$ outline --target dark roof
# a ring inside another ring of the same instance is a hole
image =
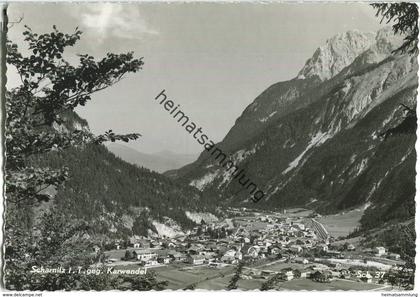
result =
[[[206,258],[204,256],[200,255],[191,255],[188,257],[190,257],[195,260],[203,260]]]
[[[137,249],[132,252],[134,252],[138,255],[143,254],[155,253],[156,255],[156,251],[148,250]]]

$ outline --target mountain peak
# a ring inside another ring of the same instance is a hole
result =
[[[399,34],[395,34],[392,29],[391,27],[385,27],[377,32],[376,37],[375,51],[385,54],[391,54],[392,51],[396,49],[402,45],[404,36]]]
[[[302,79],[316,77],[322,81],[327,80],[339,73],[344,68],[353,62],[356,57],[372,46],[375,42],[375,33],[364,33],[357,30],[352,30],[347,32],[336,35],[327,40],[325,44],[318,48],[299,73],[297,78]]]

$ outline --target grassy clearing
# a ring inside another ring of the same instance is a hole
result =
[[[158,272],[157,273],[157,278],[160,280],[164,281],[168,281],[168,289],[180,289],[184,288],[190,284],[200,280],[200,276],[192,274],[191,273],[178,270],[162,270]]]
[[[219,285],[222,286],[224,285],[224,279],[227,278],[228,283],[231,277],[229,274],[233,272],[233,267],[225,267],[220,269],[210,268],[206,266],[198,266],[190,269],[180,268],[160,267],[162,268],[155,269],[159,280],[164,280],[168,281],[168,289],[182,289],[193,283],[198,283],[197,288],[215,289],[217,288],[205,284],[212,284],[214,280],[216,287],[218,282],[215,280],[220,280]],[[204,287],[201,287],[202,283]]]
[[[296,263],[284,263],[280,262],[272,265],[267,265],[260,268],[262,270],[269,270],[276,271],[280,272],[282,269],[287,268],[298,269],[302,269],[308,266],[310,266],[309,264],[307,265]]]
[[[363,210],[356,209],[348,212],[332,215],[328,215],[321,218],[317,218],[317,222],[318,221],[323,224],[326,229],[331,236],[337,237],[342,236],[346,236],[353,231],[357,227],[360,225],[359,222],[363,214]]]
[[[225,277],[207,280],[208,281],[204,281],[198,284],[196,288],[198,289],[215,290],[222,290],[226,289],[230,281],[232,276],[225,276]]]

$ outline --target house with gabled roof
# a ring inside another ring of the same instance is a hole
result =
[[[200,255],[188,255],[187,258],[188,263],[195,265],[199,265],[204,264],[205,258],[204,256]]]
[[[133,251],[133,254],[137,260],[144,261],[150,260],[152,259],[156,259],[158,254],[153,251],[147,250],[139,249]]]

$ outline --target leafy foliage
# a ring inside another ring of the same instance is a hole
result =
[[[384,226],[382,230],[373,234],[367,234],[364,244],[368,247],[374,248],[376,246],[384,246],[388,248],[390,252],[400,254],[402,259],[408,261],[415,258],[416,252],[416,247],[415,243],[416,239],[416,235],[415,228],[413,223],[403,223],[399,224],[392,224],[389,226]]]
[[[8,202],[17,203],[32,203],[49,199],[41,192],[48,186],[56,186],[63,183],[68,177],[68,169],[32,168],[28,166],[27,161],[30,157],[89,143],[99,143],[118,140],[127,141],[139,138],[139,134],[117,135],[110,130],[103,135],[95,136],[86,130],[73,129],[67,130],[63,128],[63,114],[72,111],[79,105],[83,105],[90,99],[92,94],[113,85],[122,79],[125,74],[139,71],[143,64],[142,59],[133,59],[133,53],[119,54],[108,53],[105,58],[97,61],[91,56],[85,55],[79,55],[79,65],[74,66],[64,59],[63,55],[66,48],[75,45],[83,32],[77,30],[72,34],[63,34],[54,27],[53,32],[39,35],[34,32],[27,26],[27,30],[23,33],[29,52],[28,56],[24,56],[19,50],[18,46],[10,41],[7,42],[7,63],[15,68],[21,80],[21,85],[7,92],[6,109],[6,147],[7,151],[6,164],[7,177],[6,182],[6,194]]]
[[[108,53],[103,59],[96,61],[92,56],[80,55],[78,66],[72,65],[64,59],[64,51],[67,47],[74,46],[83,32],[77,30],[72,34],[63,34],[53,27],[53,32],[39,35],[32,32],[29,27],[23,34],[28,47],[29,55],[25,56],[20,52],[17,45],[8,40],[7,47],[7,62],[16,69],[22,83],[17,87],[8,91],[6,95],[6,197],[7,206],[5,228],[5,284],[8,289],[19,290],[124,289],[144,290],[163,289],[166,283],[157,281],[153,272],[142,276],[117,276],[105,274],[94,275],[70,273],[68,267],[90,268],[94,265],[103,266],[104,255],[93,253],[91,235],[95,231],[88,227],[91,222],[63,211],[58,202],[38,220],[31,215],[36,211],[40,211],[38,202],[50,200],[49,192],[62,188],[64,183],[76,175],[66,166],[51,166],[40,161],[47,160],[51,153],[59,154],[74,149],[80,151],[89,146],[99,145],[106,141],[127,141],[137,139],[140,135],[136,133],[121,135],[115,134],[111,129],[102,135],[94,136],[82,124],[80,129],[74,122],[83,122],[73,111],[75,107],[86,104],[92,94],[111,86],[121,80],[125,74],[137,72],[143,65],[142,59],[133,59],[133,53],[117,54]],[[42,273],[34,272],[34,268],[64,268],[63,272]]]
[[[6,248],[5,253],[5,280],[6,288],[12,290],[46,290],[50,291],[61,290],[111,290],[115,289],[122,290],[160,290],[165,288],[166,282],[157,281],[154,273],[148,273],[144,275],[113,275],[107,273],[107,267],[101,264],[102,257],[101,253],[97,254],[93,251],[93,243],[89,238],[90,228],[86,222],[64,214],[59,209],[55,208],[44,214],[40,222],[30,232],[15,223],[6,233],[5,244]],[[46,269],[51,268],[55,269],[62,268],[62,272],[37,272],[32,267]],[[93,274],[84,273],[89,269],[96,269],[101,273]]]
[[[365,238],[363,241],[363,245],[367,247],[373,248],[377,246],[383,246],[388,248],[389,252],[399,254],[406,264],[400,264],[394,269],[386,274],[384,277],[391,285],[396,286],[401,289],[412,290],[414,286],[414,281],[416,265],[415,263],[416,249],[416,234],[414,220],[412,219],[408,221],[398,224],[389,224],[381,227],[380,231],[365,234]]]
[[[7,232],[5,232],[5,280],[6,288],[16,290],[50,290],[69,289],[75,287],[76,277],[71,274],[50,273],[46,274],[35,273],[31,270],[33,266],[47,268],[70,267],[70,266],[87,268],[94,261],[94,257],[84,252],[91,248],[91,243],[82,237],[88,229],[84,222],[74,220],[61,214],[58,210],[53,210],[43,216],[39,225],[28,231],[16,220],[9,219]],[[10,213],[10,210],[7,216],[14,216],[18,213]]]
[[[264,291],[271,290],[275,289],[277,283],[283,280],[283,276],[284,274],[283,272],[281,273],[277,273],[273,276],[271,277],[265,282],[261,285],[261,291]]]
[[[418,36],[419,32],[418,25],[418,16],[419,18],[417,3],[411,3],[403,2],[401,3],[377,3],[371,4],[377,11],[376,16],[382,16],[381,23],[386,19],[386,23],[394,22],[392,27],[395,34],[405,34],[404,43],[397,49],[393,52],[407,52],[411,54],[416,54],[418,51]]]
[[[228,290],[234,290],[238,288],[238,281],[240,280],[243,269],[245,265],[245,263],[244,261],[240,261],[236,267],[234,274],[231,279],[227,287]]]

